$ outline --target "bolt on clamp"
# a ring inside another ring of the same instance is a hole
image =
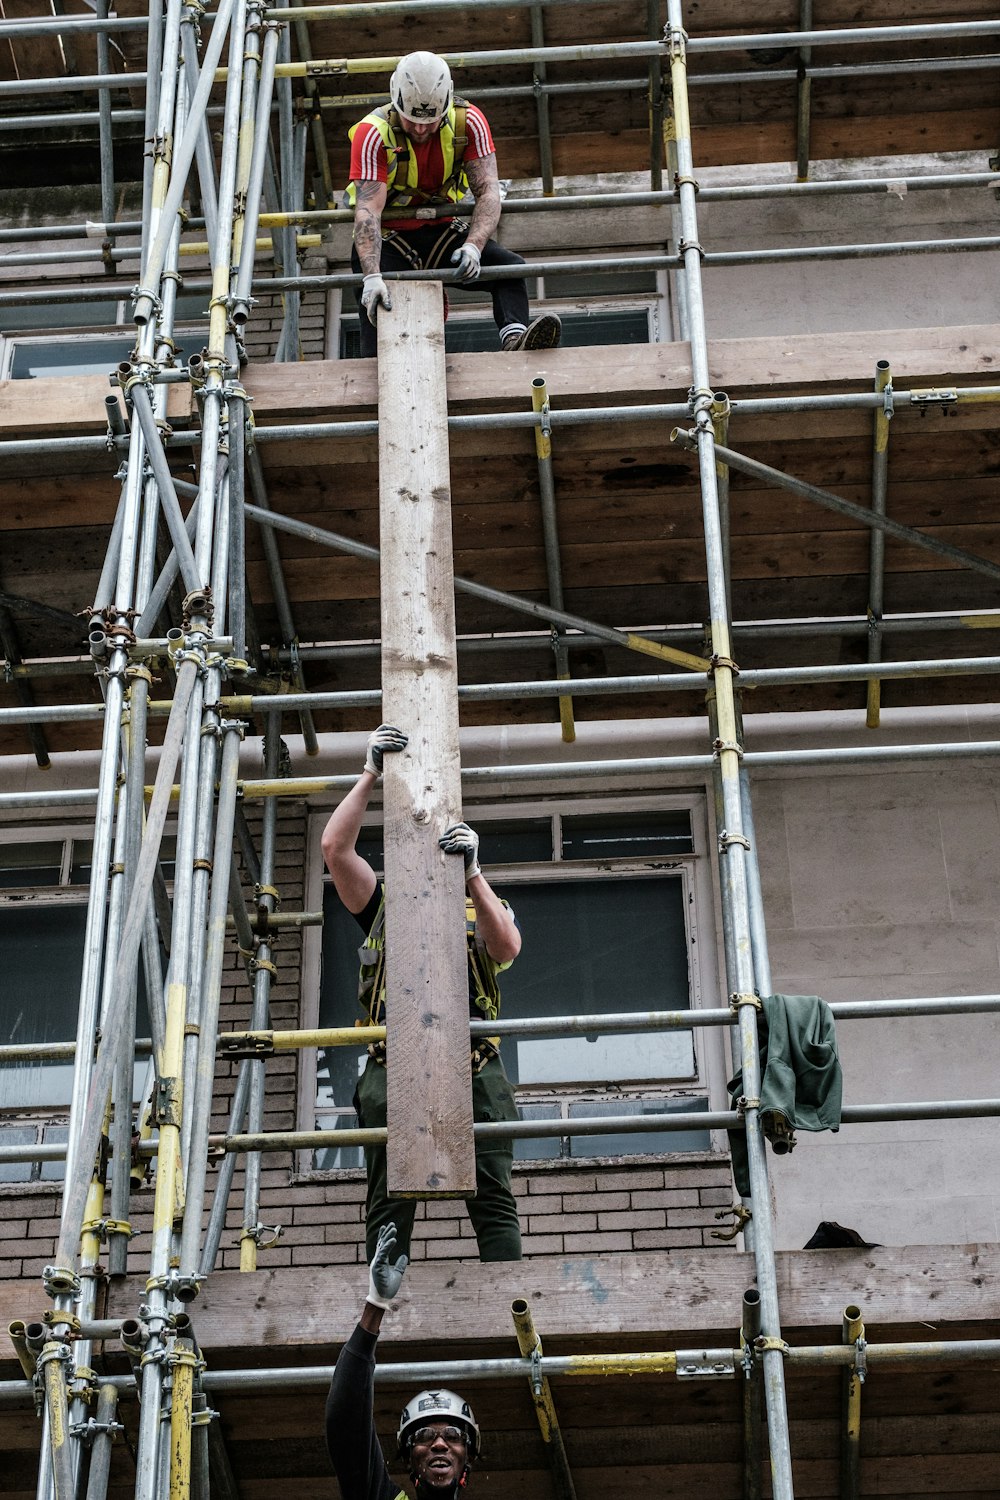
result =
[[[865,1382],[867,1374],[867,1340],[862,1336],[856,1340],[854,1345],[855,1351],[854,1371],[861,1385]]]
[[[732,845],[738,845],[749,851],[752,846],[749,840],[742,834],[730,833],[724,829],[720,833],[718,839],[718,845],[720,853],[724,853]]]
[[[737,1203],[727,1208],[722,1208],[716,1211],[714,1216],[716,1220],[723,1220],[731,1215],[735,1218],[733,1224],[727,1230],[711,1230],[711,1237],[723,1241],[732,1241],[743,1229],[746,1224],[752,1220],[752,1212],[741,1203]]]
[[[81,1289],[80,1277],[70,1268],[50,1265],[43,1268],[42,1276],[43,1286],[47,1294],[51,1297],[68,1294],[73,1296],[74,1300],[78,1300]]]

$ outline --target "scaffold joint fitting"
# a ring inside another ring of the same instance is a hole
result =
[[[125,1431],[124,1425],[116,1421],[101,1422],[89,1417],[87,1421],[73,1424],[68,1428],[71,1436],[90,1446],[97,1436],[109,1436],[113,1441],[118,1434]]]
[[[182,1124],[181,1113],[181,1094],[179,1078],[170,1076],[158,1078],[154,1089],[152,1104],[152,1121],[159,1126],[172,1125],[179,1128]]]
[[[882,416],[887,421],[891,420],[894,414],[894,394],[891,382],[884,387],[883,394],[883,405]]]
[[[258,1249],[267,1249],[275,1247],[278,1243],[283,1233],[283,1226],[279,1224],[271,1227],[259,1222],[250,1228],[246,1228],[236,1243],[240,1243],[244,1240],[252,1240],[256,1245]]]
[[[79,1335],[81,1325],[79,1317],[75,1314],[64,1311],[58,1311],[54,1309],[48,1309],[43,1313],[41,1321],[50,1328],[58,1324],[65,1332],[67,1336],[74,1337]]]
[[[218,1055],[236,1059],[249,1058],[266,1058],[274,1055],[273,1033],[269,1032],[232,1033],[218,1044]]]
[[[544,1384],[541,1363],[541,1347],[537,1341],[530,1354],[531,1372],[529,1379],[533,1395],[537,1398],[542,1395]]]
[[[47,1295],[54,1298],[61,1295],[71,1295],[75,1299],[79,1297],[81,1286],[80,1279],[76,1272],[70,1268],[50,1265],[44,1268],[42,1274],[43,1285]],[[60,1321],[63,1316],[59,1314]]]
[[[748,1110],[753,1109],[760,1110],[761,1099],[757,1097],[743,1095],[739,1097],[736,1103],[736,1108],[739,1115],[744,1116]]]
[[[718,844],[720,853],[725,853],[730,846],[738,845],[749,851],[752,847],[750,842],[744,834],[730,833],[724,829],[719,833]]]
[[[855,1341],[855,1357],[854,1370],[860,1383],[864,1384],[867,1374],[867,1340],[862,1336]]]
[[[910,404],[920,407],[925,407],[937,404],[944,406],[957,404],[958,398],[957,388],[921,388],[910,390]]]
[[[682,186],[690,186],[697,194],[700,190],[700,184],[698,180],[692,176],[678,173],[674,175],[674,185],[679,191]]]
[[[733,658],[717,653],[711,657],[708,676],[713,676],[717,670],[723,669],[727,669],[737,676],[739,675],[740,669],[737,663]]]
[[[115,1236],[120,1236],[130,1240],[138,1233],[127,1220],[119,1220],[107,1217],[87,1221],[82,1226],[82,1231],[95,1234],[102,1243],[106,1243]]]
[[[733,1378],[736,1373],[736,1363],[734,1357],[709,1359],[704,1355],[693,1355],[685,1358],[678,1357],[676,1368],[676,1379]]]
[[[732,752],[742,759],[744,754],[743,747],[736,741],[728,741],[718,738],[713,743],[713,752],[717,760],[725,752]]]
[[[746,1006],[750,1006],[759,1011],[763,1009],[761,998],[754,992],[732,992],[729,998],[729,1008],[734,1015],[738,1015],[740,1008]]]
[[[686,54],[686,43],[689,37],[683,27],[668,23],[664,28],[663,43],[667,49],[668,57],[671,61],[684,61]]]
[[[281,901],[281,896],[279,891],[274,885],[266,885],[257,883],[254,888],[255,900],[259,906],[261,903],[261,898],[269,898],[273,899],[276,908],[280,907]]]
[[[700,241],[692,239],[686,240],[682,238],[678,242],[678,254],[682,259],[687,252],[692,250],[698,253],[700,260],[704,261],[706,253]]]
[[[270,960],[258,957],[250,959],[248,967],[253,975],[260,971],[265,971],[276,979],[278,975],[277,965]]]
[[[771,1352],[778,1352],[784,1356],[790,1353],[788,1344],[782,1339],[761,1334],[754,1341],[754,1350],[761,1355]]]
[[[731,1226],[724,1230],[711,1230],[711,1237],[723,1241],[732,1241],[743,1229],[746,1223],[752,1221],[752,1212],[741,1203],[737,1203],[729,1207],[717,1210],[714,1216],[716,1220],[725,1219],[732,1215],[734,1220]]]

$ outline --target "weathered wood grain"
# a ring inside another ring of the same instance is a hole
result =
[[[404,753],[386,757],[384,779],[387,1015],[388,1179],[390,1193],[407,1197],[469,1195],[475,1188],[470,1065],[467,1034],[468,990],[464,916],[464,865],[440,851],[437,838],[461,815],[461,798],[447,416],[440,283],[421,283],[396,287],[392,314],[382,313],[378,325],[382,662],[382,718],[405,729],[410,741]]]

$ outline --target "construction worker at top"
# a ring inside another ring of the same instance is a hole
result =
[[[499,224],[501,204],[495,148],[487,118],[475,105],[454,96],[451,73],[445,60],[431,52],[417,51],[402,58],[390,78],[390,104],[375,109],[351,128],[351,180],[346,193],[355,210],[352,268],[364,277],[358,296],[362,357],[377,354],[375,321],[379,308],[391,311],[393,301],[382,272],[457,267],[457,286],[472,289],[482,267],[524,265],[523,258],[501,246],[493,237]],[[561,328],[558,317],[548,313],[531,322],[525,281],[518,279],[490,283],[494,317],[503,350],[551,348],[559,343]],[[471,222],[437,215],[438,206],[457,202],[470,190],[475,201]]]
[[[322,837],[323,857],[341,901],[367,936],[361,951],[359,998],[369,1024],[381,1025],[385,1017],[385,892],[369,862],[355,848],[369,800],[382,772],[384,755],[404,751],[409,737],[395,726],[383,724],[368,737],[365,765],[359,779],[331,815]],[[495,1020],[500,1004],[498,976],[520,953],[521,935],[509,904],[494,892],[478,863],[478,834],[463,822],[446,829],[438,840],[443,851],[464,859],[467,896],[465,914],[470,1015]],[[521,1260],[520,1226],[512,1185],[513,1142],[510,1136],[475,1142],[476,1194],[466,1201],[482,1261]],[[408,1255],[416,1202],[388,1199],[386,1145],[365,1146],[367,1174],[366,1255],[372,1261],[381,1229],[392,1221],[399,1250]],[[471,1052],[473,1117],[475,1121],[500,1122],[518,1119],[514,1096],[494,1039],[477,1038]],[[368,1048],[369,1056],[353,1099],[361,1128],[385,1128],[387,1116],[385,1045],[377,1042]]]
[[[405,1253],[394,1260],[396,1245],[394,1224],[383,1226],[369,1268],[369,1289],[359,1322],[341,1350],[331,1382],[326,1409],[327,1446],[337,1474],[342,1500],[407,1500],[406,1493],[391,1479],[377,1436],[373,1413],[375,1350],[384,1314],[398,1293],[407,1261]],[[468,1401],[450,1390],[424,1390],[408,1401],[401,1414],[397,1435],[397,1449],[415,1487],[417,1500],[454,1500],[465,1486],[480,1447],[480,1431]]]

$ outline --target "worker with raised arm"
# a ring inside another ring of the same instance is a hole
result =
[[[357,851],[356,845],[370,797],[382,772],[384,755],[405,750],[408,735],[394,726],[383,724],[369,736],[364,771],[329,819],[322,838],[323,857],[341,901],[367,936],[360,953],[359,1001],[371,1025],[381,1025],[385,1018],[385,893],[370,864]],[[478,864],[479,835],[464,822],[446,829],[437,842],[445,853],[464,858],[466,886],[465,922],[470,1016],[495,1020],[501,1004],[498,977],[520,953],[521,935],[509,904],[494,892]],[[482,1261],[521,1260],[520,1226],[511,1182],[513,1149],[511,1137],[476,1142],[476,1194],[466,1202]],[[414,1201],[389,1201],[385,1145],[364,1147],[367,1171],[366,1254],[372,1261],[381,1229],[392,1220],[399,1249],[408,1255],[415,1210]],[[495,1038],[475,1038],[471,1046],[473,1120],[493,1123],[517,1120],[517,1109]],[[363,1129],[386,1126],[385,1044],[370,1045],[369,1056],[354,1097],[355,1111]]]
[[[524,264],[523,257],[505,249],[493,237],[500,221],[501,203],[495,147],[486,117],[475,105],[454,96],[451,73],[444,59],[429,51],[416,51],[402,58],[390,78],[390,104],[375,109],[351,128],[351,164],[347,199],[355,208],[352,268],[364,278],[358,294],[362,357],[377,354],[375,322],[379,307],[391,312],[391,295],[382,272],[458,267],[458,286],[472,289],[482,267]],[[531,322],[525,281],[516,279],[490,283],[494,317],[504,351],[550,348],[559,343],[561,327],[558,317],[548,313]],[[457,202],[470,190],[475,201],[471,222],[437,215],[438,207]]]
[[[326,1439],[343,1500],[407,1500],[406,1492],[391,1478],[377,1437],[373,1414],[375,1350],[384,1314],[398,1293],[407,1261],[405,1253],[395,1259],[395,1226],[390,1222],[381,1230],[369,1268],[369,1291],[359,1322],[341,1350],[332,1379],[326,1407]],[[396,1443],[419,1500],[454,1500],[466,1484],[480,1445],[480,1432],[469,1404],[453,1391],[440,1389],[420,1391],[402,1409]]]

